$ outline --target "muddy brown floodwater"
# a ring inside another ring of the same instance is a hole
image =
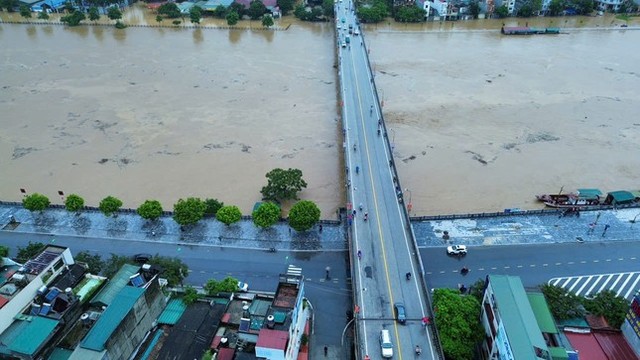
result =
[[[136,207],[147,198],[159,199],[167,210],[181,197],[193,196],[218,198],[228,204],[239,205],[244,214],[249,214],[255,202],[261,200],[259,191],[266,182],[265,173],[275,167],[300,168],[310,186],[300,196],[317,202],[326,218],[335,218],[334,212],[344,197],[338,165],[340,154],[333,44],[333,26],[298,25],[294,31],[252,31],[128,28],[123,31],[108,27],[82,27],[68,29],[61,26],[0,24],[1,59],[0,64],[0,199],[21,200],[20,188],[45,194],[59,204],[58,190],[83,195],[89,205],[96,205],[106,195],[118,196],[129,207]]]
[[[640,42],[640,31],[602,31],[572,30],[567,34],[552,36],[502,36],[496,31],[465,31],[479,27],[478,22],[454,23],[454,31],[434,32],[401,32],[397,29],[424,30],[418,27],[396,28],[380,26],[379,31],[367,34],[371,45],[371,59],[384,103],[384,112],[391,138],[395,137],[395,156],[403,186],[409,189],[415,215],[492,211],[501,211],[506,208],[538,208],[534,195],[540,193],[571,191],[579,187],[598,187],[604,191],[640,189],[640,66],[640,53],[631,45]],[[609,26],[613,18],[585,19]],[[429,24],[427,29],[438,29],[438,24]],[[502,23],[494,22],[492,27],[498,29]]]
[[[334,30],[330,24],[301,24],[286,18],[279,26],[293,24],[288,31],[173,29],[86,27],[68,29],[58,26],[0,24],[0,42],[3,50],[0,65],[0,199],[20,200],[19,188],[46,194],[58,203],[57,191],[82,194],[92,206],[108,194],[123,198],[126,207],[135,207],[148,198],[159,199],[168,210],[177,199],[185,196],[213,197],[238,206],[248,215],[265,182],[264,173],[275,167],[301,168],[310,187],[300,196],[317,202],[328,219],[343,202],[340,128],[337,117],[333,40]],[[560,36],[502,37],[495,31],[502,22],[488,21],[391,26],[382,24],[366,30],[386,116],[403,185],[410,190],[415,215],[539,207],[532,199],[536,193],[597,186],[605,190],[640,189],[639,54],[632,45],[640,42],[640,31],[572,31]],[[613,17],[531,20],[531,25],[573,27],[615,25]],[[128,24],[154,23],[155,16],[138,7],[124,14]],[[206,19],[205,25],[223,25],[218,20]]]

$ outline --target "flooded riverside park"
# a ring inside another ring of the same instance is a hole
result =
[[[335,210],[344,205],[345,195],[334,48],[334,24],[306,24],[289,17],[275,23],[280,30],[259,30],[259,21],[239,23],[248,30],[130,27],[121,31],[110,26],[77,26],[0,24],[2,55],[0,66],[0,199],[20,201],[20,188],[48,195],[54,203],[61,203],[57,191],[81,194],[91,206],[109,194],[121,198],[127,207],[136,207],[146,199],[159,199],[167,210],[181,197],[217,198],[249,214],[266,180],[263,174],[276,167],[301,169],[309,185],[299,196],[317,202],[326,218],[334,218]],[[383,107],[403,185],[410,190],[415,215],[501,210],[508,207],[535,208],[534,194],[597,186],[603,190],[640,189],[640,120],[636,117],[640,106],[640,54],[632,47],[640,41],[639,30],[567,30],[567,34],[549,36],[505,37],[499,34],[500,21],[488,20],[399,25],[383,24],[364,27]],[[536,21],[554,21],[561,28],[612,26],[621,22],[608,16],[590,18],[558,18],[529,19],[530,26],[539,26]],[[137,4],[122,19],[127,24],[156,24],[155,15]],[[205,19],[204,26],[226,26],[218,19]],[[17,19],[17,14],[0,13],[2,20]]]

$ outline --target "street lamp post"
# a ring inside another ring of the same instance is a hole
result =
[[[407,188],[405,188],[405,192],[408,192],[409,194],[409,201],[407,206],[407,210],[409,214],[410,213],[412,209],[412,192]]]

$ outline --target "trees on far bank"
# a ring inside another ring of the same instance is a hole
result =
[[[71,14],[61,17],[60,21],[67,24],[69,26],[77,26],[79,25],[81,21],[85,20],[86,18],[85,14],[78,10],[74,10]]]
[[[269,28],[274,25],[274,21],[272,16],[268,15],[264,15],[262,19],[262,24],[264,27]]]

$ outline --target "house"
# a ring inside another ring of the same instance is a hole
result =
[[[277,4],[277,0],[257,0],[262,2],[268,10],[272,13],[274,17],[278,17],[280,16],[280,12],[279,8]],[[235,0],[235,2],[242,5],[247,9],[250,7],[250,3],[254,0]]]
[[[69,249],[62,247],[49,245],[38,255],[23,265],[18,264],[8,259],[3,259],[0,282],[0,358],[34,359],[46,356],[57,335],[66,331],[71,323],[80,316],[81,304],[85,295],[90,293],[100,286],[102,280],[87,277],[85,267],[75,263]]]
[[[22,0],[18,2],[21,5],[25,5],[33,11],[36,12],[40,12],[44,11],[51,12],[55,12],[63,8],[66,0]]]
[[[160,282],[156,271],[152,271],[151,266],[144,264],[137,273],[129,276],[129,282],[118,291],[114,296],[99,302],[108,303],[103,311],[104,305],[82,315],[79,325],[81,329],[88,328],[87,332],[69,358],[69,360],[118,359],[125,359],[130,357],[153,328],[157,318],[165,307],[166,301],[164,296],[160,289]],[[113,287],[107,291],[114,291]]]
[[[543,295],[539,293],[526,293],[521,281],[518,276],[488,275],[481,308],[481,323],[485,330],[485,339],[482,346],[481,355],[482,359],[493,359],[498,356],[505,359],[536,359],[555,360],[568,359],[570,352],[563,347],[561,338],[554,322]]]
[[[235,1],[231,0],[210,0],[206,1],[199,1],[194,5],[200,7],[203,11],[207,11],[211,12],[215,11],[217,7],[221,6],[225,8],[227,8]]]

